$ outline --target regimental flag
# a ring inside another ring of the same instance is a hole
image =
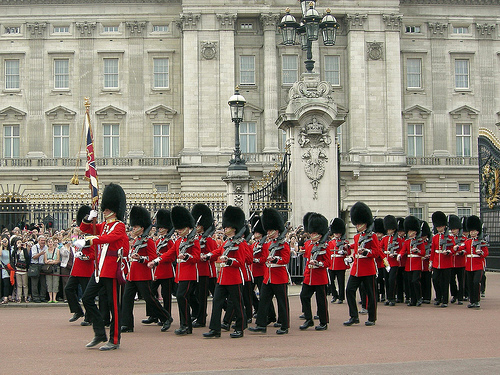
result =
[[[84,122],[86,130],[87,136],[86,151],[87,159],[86,166],[85,179],[89,182],[91,193],[92,209],[97,210],[98,206],[99,191],[98,190],[98,179],[96,167],[94,150],[93,139],[93,135],[91,126],[90,121],[89,108],[87,107],[85,115],[85,120]]]

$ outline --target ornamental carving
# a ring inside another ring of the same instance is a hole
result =
[[[436,35],[443,36],[445,31],[448,29],[448,25],[447,23],[433,22],[429,22],[428,25],[429,29],[433,35]]]
[[[311,122],[303,126],[300,130],[298,140],[298,144],[305,150],[301,156],[301,157],[305,164],[304,170],[311,183],[313,190],[313,199],[318,199],[317,191],[319,184],[325,173],[325,165],[328,161],[328,157],[323,149],[328,148],[331,143],[331,139],[328,128],[319,122],[316,117],[312,117]]]
[[[230,31],[234,31],[236,19],[237,19],[237,14],[234,14],[227,13],[223,14],[216,14],[216,17],[219,23],[219,28],[222,30]]]
[[[388,15],[383,15],[382,18],[387,30],[395,30],[399,31],[401,30],[402,22],[402,15],[392,14]]]
[[[492,209],[495,205],[500,199],[500,172],[498,168],[491,168],[490,164],[486,164],[482,169],[481,174],[482,179],[481,192],[489,208]]]
[[[142,34],[144,29],[146,28],[146,22],[144,21],[133,21],[131,22],[126,22],[126,26],[129,30],[130,34],[135,35]]]
[[[234,204],[235,206],[243,209],[244,203],[244,190],[242,185],[240,184],[235,184],[234,187]]]
[[[35,36],[43,36],[45,30],[47,26],[48,25],[44,22],[36,22],[32,23],[27,23],[26,25],[27,29],[30,33],[30,35]]]
[[[280,20],[279,14],[275,14],[269,13],[267,14],[261,14],[260,19],[262,27],[264,31],[269,30],[273,31],[272,30],[276,31],[276,29],[277,25]]]
[[[179,29],[184,30],[196,30],[198,26],[199,21],[201,17],[201,14],[185,13],[181,13],[179,18],[180,19],[175,22]]]
[[[383,48],[383,43],[381,42],[367,42],[367,55],[370,60],[378,60],[382,59],[383,55],[382,46]]]
[[[493,33],[495,29],[495,25],[494,24],[490,24],[484,23],[486,24],[476,24],[476,28],[479,34],[485,36],[492,36]]]
[[[361,15],[357,13],[355,14],[347,14],[346,18],[345,18],[347,25],[347,29],[350,30],[363,30],[363,28],[364,24],[368,17],[368,14],[363,14]]]
[[[84,21],[86,22],[76,22],[76,28],[80,33],[81,36],[92,36],[93,33],[96,28],[96,22],[90,22]]]
[[[296,81],[293,85],[289,92],[289,99],[308,98],[321,98],[332,99],[331,95],[333,91],[331,83],[324,81]]]
[[[200,51],[202,59],[207,60],[211,60],[216,59],[217,55],[217,49],[218,43],[216,42],[210,42],[202,41],[200,44]]]

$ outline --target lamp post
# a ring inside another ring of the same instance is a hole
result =
[[[243,119],[244,111],[244,107],[246,103],[245,98],[239,93],[239,89],[237,85],[234,95],[230,97],[228,103],[230,107],[232,121],[235,123],[235,143],[234,158],[230,160],[229,170],[246,170],[245,160],[241,158],[240,139],[239,128],[240,124]]]
[[[313,73],[315,61],[312,58],[312,42],[319,39],[319,31],[321,30],[324,46],[330,46],[335,45],[336,33],[339,25],[335,18],[331,13],[330,9],[326,9],[326,15],[321,17],[315,7],[317,1],[305,0],[300,0],[302,12],[302,21],[300,24],[296,21],[295,17],[290,14],[290,9],[286,8],[286,13],[279,25],[280,31],[282,35],[284,45],[296,45],[296,36],[299,34],[302,50],[307,51],[305,66],[308,73]]]

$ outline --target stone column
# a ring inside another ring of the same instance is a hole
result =
[[[228,170],[226,177],[223,178],[223,180],[227,185],[227,204],[233,206],[240,207],[244,211],[247,218],[249,217],[249,203],[250,183],[252,180],[247,170]]]
[[[275,122],[278,116],[278,88],[276,84],[277,70],[276,30],[276,26],[279,19],[279,15],[270,13],[268,14],[262,14],[260,18],[264,34],[264,101],[265,105],[264,110],[264,125],[263,129],[264,145],[263,153],[274,153],[279,152],[278,142],[279,136],[279,132],[275,125]]]

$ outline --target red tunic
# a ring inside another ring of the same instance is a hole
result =
[[[330,257],[330,253],[328,247],[328,243],[326,243],[323,249],[319,250],[319,252],[325,252],[322,254],[318,254],[315,260],[322,263],[315,265],[310,264],[313,253],[312,254],[313,246],[309,251],[306,265],[304,271],[304,278],[303,283],[309,285],[325,285],[329,283],[328,274],[328,267],[330,267],[331,262]]]
[[[357,253],[362,249],[358,249],[360,238],[362,234],[359,233],[354,236],[354,242],[351,246],[352,251],[354,259],[350,273],[352,276],[361,277],[365,276],[376,275],[377,271],[376,263],[375,258],[381,255],[380,244],[378,239],[375,233],[371,233],[370,240],[364,243],[364,249],[369,250],[367,254]]]
[[[216,249],[212,254],[211,258],[216,259],[225,254],[231,261],[222,262],[217,282],[221,285],[233,285],[242,284],[244,280],[243,272],[245,268],[245,260],[248,256],[249,246],[243,238],[241,242],[237,240],[235,244],[229,239],[221,246]],[[236,247],[238,249],[226,251],[225,247]]]
[[[81,251],[86,259],[75,258],[71,272],[71,276],[78,277],[85,277],[90,278],[94,272],[94,268],[95,250],[93,245],[89,247],[84,247]]]
[[[452,267],[455,268],[461,268],[465,267],[466,263],[466,256],[464,252],[462,251],[457,251],[454,255],[452,259]],[[455,243],[460,246],[464,244],[467,239],[467,237],[463,236],[461,237],[455,237]]]
[[[264,277],[264,284],[287,284],[289,281],[289,276],[287,268],[290,258],[290,247],[288,242],[284,242],[282,245],[278,245],[278,249],[275,251],[274,256],[278,258],[277,262],[273,263],[266,261],[266,266]],[[273,240],[269,242],[268,248],[271,252],[271,246],[275,241]]]
[[[199,276],[206,276],[212,278],[217,276],[215,264],[215,259],[210,259],[204,260],[200,259],[198,267]],[[202,238],[202,236],[199,236],[201,254],[205,254],[212,253],[218,247],[216,241],[212,237]]]
[[[174,277],[174,268],[172,262],[168,262],[164,261],[163,257],[167,254],[168,250],[174,247],[175,243],[171,239],[165,240],[161,236],[156,242],[156,252],[159,259],[159,263],[154,270],[154,278],[158,280],[161,279],[168,279]]]
[[[119,263],[118,260],[119,251],[121,251],[124,258],[128,257],[129,247],[129,242],[124,222],[119,221],[114,221],[110,222],[104,222],[96,224],[96,232],[99,235],[91,241],[94,246],[108,244],[105,256],[101,261],[101,257],[104,252],[104,246],[98,246],[98,252],[96,260],[96,277],[116,278]],[[81,222],[80,228],[84,233],[93,234],[93,227],[92,223]]]
[[[425,245],[423,241],[417,240],[408,239],[404,242],[403,247],[399,253],[400,257],[407,256],[407,261],[405,267],[405,271],[409,272],[414,271],[422,271],[422,258],[425,254]]]
[[[129,271],[127,277],[127,281],[144,281],[153,279],[153,272],[149,267],[148,269],[147,263],[152,260],[156,258],[156,250],[154,241],[149,237],[146,241],[146,246],[142,247],[137,250],[135,248],[139,242],[142,242],[142,240],[136,239],[129,254],[129,260],[130,264]],[[136,253],[142,258],[140,260],[136,260],[130,257],[130,255]]]
[[[266,267],[265,263],[267,259],[269,253],[268,248],[270,243],[265,243],[261,245],[258,243],[261,241],[256,241],[252,244],[253,260],[252,269],[252,273],[254,277],[264,277]]]
[[[438,233],[439,234],[434,235],[432,240],[430,261],[432,262],[432,267],[438,269],[444,269],[452,267],[452,260],[454,252],[453,248],[455,244],[455,242],[452,236],[448,235],[447,238],[446,252],[443,252],[443,246],[439,244],[440,239],[444,239],[446,235]]]
[[[345,270],[350,267],[343,261],[350,254],[350,250],[348,242],[343,240],[334,238],[329,243],[328,249],[330,253],[330,257],[331,259],[329,269],[334,270]]]
[[[388,261],[390,267],[399,267],[400,263],[397,259],[398,252],[401,250],[400,241],[393,235],[385,235],[380,242],[381,244],[381,249]],[[394,243],[394,245],[390,244]]]
[[[173,247],[166,252],[162,257],[162,261],[173,263],[177,259],[177,264],[176,271],[175,282],[184,281],[191,281],[198,280],[198,270],[197,266],[200,258],[200,247],[198,239],[194,239],[191,245],[186,249],[185,254],[187,256],[185,260],[180,260],[178,259],[181,244],[187,241],[185,237],[181,237],[176,240]]]
[[[465,271],[475,271],[484,269],[485,265],[485,259],[489,253],[488,247],[486,245],[482,245],[480,249],[484,253],[477,252],[477,246],[479,241],[476,239],[467,239],[463,245],[459,246],[459,251],[464,250],[465,252],[466,260]]]

